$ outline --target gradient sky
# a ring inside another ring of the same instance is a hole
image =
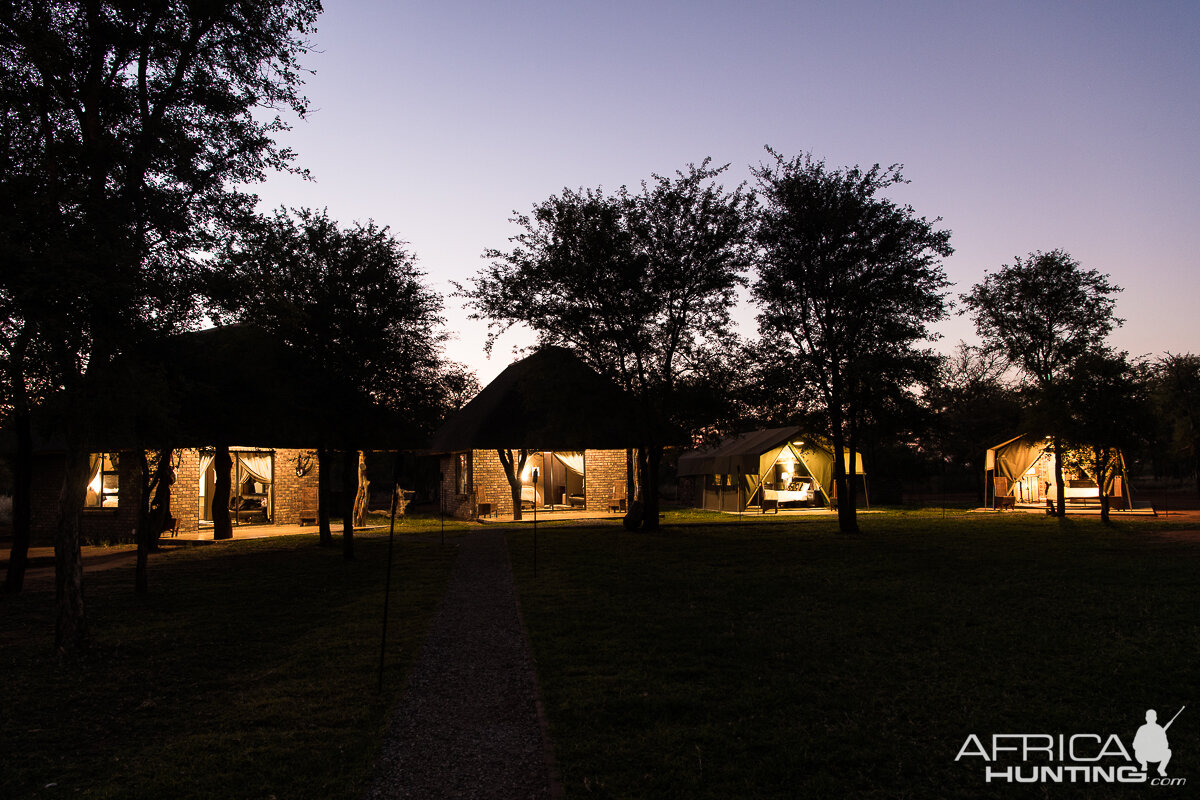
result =
[[[375,220],[409,243],[433,287],[447,295],[447,326],[457,334],[447,354],[476,368],[485,384],[533,337],[514,333],[502,337],[489,361],[482,352],[487,326],[467,320],[448,283],[475,275],[486,247],[504,248],[515,229],[507,220],[565,187],[618,187],[710,157],[730,165],[726,186],[746,180],[768,144],[788,157],[808,150],[832,166],[902,163],[911,182],[889,194],[951,230],[955,255],[943,262],[957,294],[1018,255],[1060,247],[1124,287],[1117,313],[1127,321],[1111,341],[1135,355],[1200,351],[1200,202],[1200,2],[999,2],[601,2],[381,2],[328,0],[306,64],[316,71],[305,87],[315,111],[282,139],[317,179],[312,184],[281,175],[256,188],[264,207],[326,207],[340,222]],[[939,326],[943,349],[974,338],[970,320],[957,316]],[[753,308],[747,304],[738,313],[744,335],[754,334]]]

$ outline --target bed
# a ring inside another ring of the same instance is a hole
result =
[[[798,489],[778,490],[764,487],[763,492],[763,497],[764,501],[773,501],[777,504],[792,502],[793,503],[810,503],[813,499],[813,492],[811,484],[801,484]]]

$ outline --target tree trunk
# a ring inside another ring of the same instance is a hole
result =
[[[1061,440],[1057,435],[1052,438],[1052,447],[1055,458],[1055,465],[1056,499],[1055,516],[1061,518],[1065,518],[1065,482],[1063,475],[1062,467]]]
[[[155,548],[158,537],[167,526],[170,515],[170,484],[172,449],[160,449],[157,453],[152,475],[146,451],[138,451],[143,491],[137,530],[137,552],[135,572],[135,592],[141,594],[148,592],[147,569],[149,552]]]
[[[56,650],[61,657],[72,657],[86,645],[86,622],[84,610],[82,560],[79,529],[80,514],[84,504],[89,473],[89,455],[82,447],[72,446],[68,450],[65,460],[63,481],[59,498],[59,514],[55,538],[56,588]]]
[[[634,452],[632,448],[626,448],[626,510],[637,496],[637,484],[635,468]]]
[[[4,593],[15,594],[21,592],[28,559],[28,550],[30,545],[33,456],[31,421],[28,412],[15,413],[11,418],[16,437],[17,448],[13,465],[12,526],[12,545],[5,579],[2,589]]]
[[[318,462],[318,518],[319,546],[332,548],[333,544],[330,522],[330,508],[332,504],[331,493],[331,484],[332,460],[330,451],[323,447],[319,447],[317,452]]]
[[[643,526],[646,531],[657,531],[659,527],[659,468],[664,448],[658,444],[651,444],[640,454],[641,468],[641,482],[640,495],[643,511]]]
[[[842,506],[848,506],[846,513],[851,521],[852,531],[858,533],[857,514],[857,466],[858,438],[855,418],[851,412],[848,435],[845,449],[838,452],[834,457],[843,463],[846,476],[847,491],[845,497],[839,504],[839,522],[842,518]]]
[[[844,454],[846,447],[845,434],[840,408],[829,402],[831,427],[831,442],[833,449],[833,473],[839,528],[839,532],[847,534],[859,533],[853,504],[850,500],[845,464]]]
[[[214,459],[215,480],[212,505],[214,540],[227,540],[233,538],[232,524],[230,516],[230,505],[233,462],[227,445],[221,444],[216,447]]]
[[[354,559],[353,540],[354,507],[357,494],[357,487],[359,475],[358,468],[359,452],[354,449],[345,449],[343,453],[343,481],[342,494],[343,540],[343,555],[346,560]]]
[[[1193,476],[1196,482],[1196,490],[1198,495],[1200,495],[1200,436],[1193,438]],[[15,523],[15,513],[14,515],[14,525]]]
[[[357,487],[354,500],[353,519],[354,525],[360,527],[364,526],[369,503],[369,489],[370,483],[366,467],[364,451],[357,451],[358,455],[356,468],[357,478]]]
[[[524,449],[515,450],[497,449],[497,453],[505,472],[505,476],[509,484],[513,507],[513,521],[519,521],[523,520],[522,507],[522,485],[519,477],[523,471],[528,457],[528,450]]]

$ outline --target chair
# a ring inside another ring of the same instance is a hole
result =
[[[1112,478],[1111,488],[1108,495],[1110,507],[1116,502],[1124,502],[1123,483],[1123,477],[1118,475]]]
[[[611,512],[619,512],[627,510],[627,484],[623,480],[614,484],[613,495],[608,504],[608,510]]]
[[[998,476],[994,478],[993,499],[993,510],[1002,510],[1006,508],[1015,510],[1015,502],[1016,498],[1010,494],[1009,483],[1009,478]]]

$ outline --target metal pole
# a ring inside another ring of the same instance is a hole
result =
[[[539,471],[535,468],[532,474],[534,488],[533,507],[533,573],[536,580],[537,574],[537,495],[536,491]]]
[[[390,521],[384,603],[377,691],[382,694],[385,661],[389,606],[390,602],[390,589],[392,573],[394,545],[394,534],[397,509],[398,480],[399,472],[399,451],[397,451],[394,458],[393,475],[393,486]]]

